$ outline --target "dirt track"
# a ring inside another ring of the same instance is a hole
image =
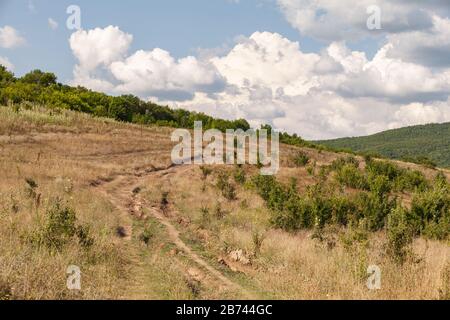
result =
[[[178,166],[171,165],[161,168],[142,168],[133,174],[119,174],[101,183],[94,186],[100,192],[124,215],[133,215],[134,219],[143,219],[141,207],[145,206],[146,211],[154,218],[158,220],[165,228],[171,243],[201,270],[195,269],[195,273],[200,273],[200,276],[194,276],[194,278],[199,278],[211,285],[219,285],[220,287],[239,292],[247,299],[256,298],[245,289],[231,280],[205,260],[195,253],[193,249],[184,242],[180,237],[180,233],[170,220],[159,207],[152,206],[142,199],[140,195],[132,192],[138,187],[142,186],[144,181],[149,178],[158,179],[162,177],[167,177],[175,173],[181,173],[190,169],[188,165]],[[124,230],[123,240],[131,240],[133,230],[131,225],[123,226]],[[192,270],[180,270],[184,272],[187,277],[192,277]],[[207,279],[212,279],[212,282]]]

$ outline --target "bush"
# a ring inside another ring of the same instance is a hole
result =
[[[39,245],[43,245],[51,249],[62,250],[64,246],[74,238],[78,238],[78,243],[85,248],[89,248],[94,244],[94,240],[90,235],[89,227],[76,224],[76,214],[74,210],[67,206],[63,206],[60,201],[56,201],[53,207],[46,212],[46,220],[44,225],[41,230],[37,230],[31,240]]]
[[[358,169],[359,165],[359,161],[353,156],[349,156],[345,157],[341,157],[337,159],[332,162],[331,167],[333,170],[337,170],[341,169],[344,165],[351,165]]]
[[[383,175],[378,175],[371,173],[369,173],[368,178],[368,186],[370,191],[375,195],[379,197],[381,197],[385,196],[390,193],[391,189],[392,189],[392,185],[388,178],[389,177],[387,177]]]
[[[428,183],[423,173],[419,171],[415,170],[404,170],[400,176],[398,176],[394,183],[395,189],[399,191],[405,191],[403,190],[414,191],[425,191],[428,187]]]
[[[387,253],[396,263],[403,264],[407,258],[411,253],[410,246],[413,240],[413,233],[411,228],[407,221],[407,217],[406,210],[399,206],[392,211],[388,216],[387,231]]]
[[[403,171],[404,170],[400,168],[396,165],[388,161],[382,161],[370,160],[366,165],[366,170],[371,173],[377,175],[383,175],[387,177],[388,177],[389,181],[393,181],[398,177],[402,175]]]
[[[336,171],[336,180],[341,184],[351,188],[360,189],[368,189],[368,184],[364,175],[359,169],[352,164],[346,163]]]
[[[448,237],[450,232],[450,198],[448,186],[436,185],[433,189],[425,192],[415,194],[412,201],[411,209],[408,215],[408,219],[413,228],[415,234],[423,234],[431,238],[438,239],[444,239]]]
[[[298,167],[303,167],[307,165],[309,163],[310,159],[308,155],[304,152],[302,151],[298,151],[293,158],[293,160],[294,164]]]
[[[372,192],[362,192],[357,194],[353,200],[357,209],[355,212],[354,220],[359,221],[364,220],[367,228],[370,231],[376,231],[382,229],[385,225],[385,220],[388,215],[397,204],[397,199],[391,199],[387,196],[380,197]]]

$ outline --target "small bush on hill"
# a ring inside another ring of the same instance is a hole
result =
[[[388,241],[387,246],[387,253],[396,263],[403,264],[407,258],[411,253],[410,245],[411,245],[413,238],[413,233],[411,228],[407,221],[407,215],[406,210],[399,206],[394,209],[388,216],[387,229],[387,237]]]
[[[304,152],[303,151],[299,151],[294,155],[293,160],[294,164],[298,167],[302,167],[306,166],[309,162],[310,161],[310,157]]]

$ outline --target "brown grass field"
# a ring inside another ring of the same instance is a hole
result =
[[[260,197],[248,185],[237,186],[237,200],[226,200],[214,184],[220,171],[233,171],[233,166],[215,166],[205,180],[199,167],[194,165],[171,166],[170,154],[173,144],[169,139],[173,129],[160,127],[143,127],[67,111],[59,111],[37,108],[15,112],[10,108],[0,106],[0,300],[5,299],[450,299],[450,243],[443,241],[433,241],[420,238],[413,243],[413,257],[400,266],[385,255],[386,237],[384,232],[371,233],[365,241],[348,241],[359,231],[349,228],[327,230],[324,242],[312,238],[313,231],[289,233],[273,228],[270,223],[270,212]],[[50,249],[37,240],[49,228],[48,215],[56,203],[75,209],[77,225],[85,229],[91,245],[83,245],[81,236],[70,237],[59,250]],[[290,155],[299,148],[281,145],[281,169],[277,177],[281,181],[297,178],[300,192],[317,180],[306,168],[297,168],[290,163]],[[382,270],[381,290],[369,290],[366,285],[368,265],[378,265]],[[305,148],[317,168],[329,164],[341,155]],[[66,289],[68,265],[79,266],[82,273],[80,291]],[[411,164],[398,164],[423,171],[427,177],[432,177],[436,171]],[[247,174],[256,173],[257,168],[245,167]],[[410,196],[406,194],[404,200],[406,204]]]

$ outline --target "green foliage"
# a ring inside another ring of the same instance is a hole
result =
[[[46,87],[51,85],[55,85],[57,80],[56,76],[52,73],[46,73],[39,70],[34,70],[26,74],[21,78],[20,77],[19,81],[27,84],[35,84],[39,86],[43,86]]]
[[[336,173],[336,180],[343,185],[353,188],[360,189],[368,189],[368,183],[366,178],[362,172],[356,167],[352,164],[346,163],[339,168]]]
[[[440,185],[436,184],[433,189],[423,192],[415,194],[413,198],[410,212],[408,214],[408,220],[412,227],[415,234],[423,234],[431,238],[438,239],[445,239],[449,237],[450,231],[450,193],[447,185]]]
[[[361,192],[356,195],[352,200],[354,204],[357,209],[353,217],[352,217],[356,222],[363,221],[368,231],[376,231],[381,229],[385,226],[385,222],[386,218],[393,208],[395,208],[397,204],[397,199],[391,199],[386,195],[380,197],[380,196],[372,192]]]
[[[365,172],[358,169],[359,163],[349,159],[345,159],[342,158],[335,160],[330,167],[336,170],[336,179],[339,183],[348,187],[364,190],[369,190],[379,196],[390,193],[392,191],[422,191],[428,189],[428,183],[423,173],[416,170],[403,169],[388,161],[377,161],[370,158],[366,159],[366,168]]]
[[[368,136],[363,137],[347,138],[314,142],[321,145],[336,149],[341,149],[345,148],[350,149],[354,152],[365,153],[396,159],[405,160],[418,163],[428,167],[440,166],[445,167],[450,167],[450,129],[450,123],[432,124],[414,126],[391,130]]]
[[[302,167],[306,166],[309,162],[310,161],[310,157],[304,152],[303,151],[299,151],[294,155],[293,160],[294,164],[298,167]]]
[[[359,165],[359,161],[353,156],[348,156],[346,157],[341,157],[337,159],[332,162],[331,167],[334,170],[338,170],[342,168],[343,166],[347,165],[351,165],[358,169]]]
[[[90,229],[86,226],[76,224],[76,212],[71,208],[64,205],[58,200],[54,204],[46,213],[45,222],[41,229],[36,231],[34,235],[31,239],[32,242],[39,245],[43,245],[50,249],[54,249],[59,251],[63,249],[66,244],[74,238],[78,238],[78,242],[82,247],[87,248],[91,247],[94,243],[94,239],[90,235]]]
[[[201,113],[191,112],[184,110],[173,110],[166,106],[162,106],[149,102],[145,102],[132,95],[110,96],[81,87],[71,87],[57,83],[56,75],[35,70],[18,79],[4,67],[0,65],[0,104],[5,105],[9,103],[16,104],[24,102],[29,102],[48,106],[52,108],[69,109],[92,114],[96,116],[113,118],[117,120],[142,124],[152,124],[175,127],[192,128],[195,121],[202,121],[204,130],[214,128],[223,131],[227,129],[240,129],[247,130],[251,127],[245,119],[238,119],[232,121],[214,118]]]
[[[387,231],[387,253],[396,263],[403,264],[407,258],[411,253],[410,246],[413,240],[413,234],[410,226],[407,221],[407,214],[406,210],[399,206],[394,209],[388,216]]]

